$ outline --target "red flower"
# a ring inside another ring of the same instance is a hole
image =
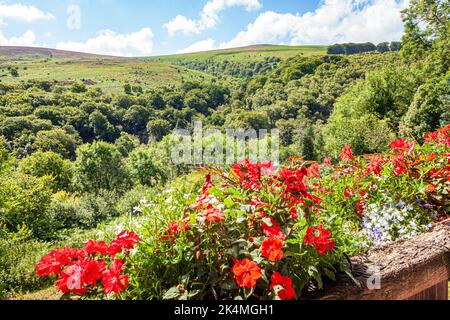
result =
[[[74,259],[78,259],[83,256],[83,253],[77,250],[77,248],[71,249],[66,246],[62,249],[57,249],[52,251],[41,259],[41,261],[36,264],[36,274],[42,276],[59,275],[62,271],[62,267],[67,265]]]
[[[103,272],[102,276],[102,281],[104,288],[105,294],[113,293],[118,294],[126,289],[128,285],[128,275],[121,275],[122,271],[123,261],[121,260],[115,260],[112,266],[108,269]]]
[[[326,250],[330,251],[330,252],[334,250],[335,241],[329,239],[331,236],[331,232],[323,228],[323,226],[319,226],[317,227],[309,228],[306,233],[304,240],[306,244],[311,246],[315,246],[316,251],[321,254],[326,255]]]
[[[87,259],[83,261],[82,266],[82,274],[83,284],[85,285],[89,285],[93,287],[95,286],[97,282],[101,279],[103,271],[104,271],[106,267],[104,261],[99,262],[95,260],[91,259]]]
[[[276,272],[271,277],[271,281],[270,290],[276,289],[277,291],[276,293],[281,300],[291,300],[296,296],[296,292],[295,291],[292,287],[292,282],[291,278],[282,276],[280,273]]]
[[[345,197],[352,197],[355,193],[356,192],[351,192],[350,189],[351,188],[347,185],[345,188],[344,193]]]
[[[56,284],[59,290],[64,293],[68,293],[70,292],[76,294],[82,294],[86,293],[87,289],[83,287],[83,276],[82,278],[83,271],[82,267],[78,263],[74,263],[68,267],[62,272],[61,277],[57,280]]]
[[[394,173],[397,175],[402,175],[406,170],[407,172],[407,165],[404,154],[400,154],[393,157],[392,157],[391,161],[394,166]]]
[[[308,170],[307,175],[309,177],[316,177],[320,176],[319,164],[318,163],[314,163],[306,170]]]
[[[345,162],[353,161],[354,159],[353,153],[351,147],[351,145],[348,145],[343,147],[342,152],[339,157]]]
[[[277,223],[273,217],[271,216],[269,216],[272,226],[270,226],[265,223],[263,225],[263,231],[266,236],[270,238],[271,237],[279,238],[280,239],[284,241],[286,239],[286,235],[281,231]]]
[[[234,265],[231,270],[233,273],[236,281],[240,287],[251,288],[255,287],[257,280],[262,277],[262,273],[260,268],[255,262],[250,260],[246,258],[242,262],[242,263],[235,259],[233,259]]]
[[[262,242],[262,255],[270,261],[275,262],[282,259],[283,257],[283,253],[282,249],[284,245],[284,241],[278,238],[274,237],[270,237],[268,240]]]
[[[364,200],[360,199],[356,204],[355,211],[359,218],[360,217],[361,219],[362,213],[363,213],[365,208],[365,204]]]
[[[370,162],[366,167],[366,171],[365,174],[367,174],[367,175],[372,173],[376,175],[380,175],[383,168],[383,166],[385,162],[382,158],[378,157],[375,156],[374,158],[373,156]]]
[[[436,130],[435,132],[429,133],[425,135],[425,142],[437,142],[439,137],[439,134]]]
[[[118,235],[117,239],[113,240],[110,244],[108,252],[111,256],[115,256],[116,254],[121,252],[124,250],[130,250],[134,248],[134,245],[140,242],[140,238],[133,232],[123,231]]]
[[[214,208],[206,210],[200,213],[205,216],[205,217],[207,221],[212,222],[216,222],[216,223],[224,220],[225,218],[225,214],[218,209],[217,208]]]
[[[260,187],[260,181],[262,176],[269,174],[273,171],[273,165],[271,162],[257,163],[253,163],[247,160],[236,163],[232,167],[234,172],[237,176],[239,180],[240,185],[244,188],[250,190],[259,191]]]
[[[303,167],[301,170],[291,171],[293,170],[284,169],[279,172],[279,178],[283,183],[285,190],[283,197],[289,200],[293,205],[296,204],[303,203],[304,198],[311,199],[316,202],[320,200],[310,194],[307,187],[303,181],[306,174],[308,173],[306,168]]]
[[[394,141],[388,146],[397,153],[403,153],[412,151],[415,145],[415,141],[413,142],[406,141],[405,139],[399,139]]]
[[[105,242],[103,241],[97,242],[93,240],[89,240],[85,245],[82,250],[88,254],[94,255],[97,254],[108,254],[109,250],[107,249],[109,249]]]
[[[324,165],[327,166],[331,166],[331,160],[333,160],[329,157],[326,157],[324,160]]]

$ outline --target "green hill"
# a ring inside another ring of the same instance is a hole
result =
[[[145,60],[165,62],[182,61],[201,61],[213,59],[220,61],[226,60],[235,61],[259,61],[269,57],[274,57],[284,59],[301,54],[306,56],[326,54],[327,48],[326,46],[297,46],[275,45],[256,45],[244,47],[218,50],[182,54],[162,56],[143,58]]]

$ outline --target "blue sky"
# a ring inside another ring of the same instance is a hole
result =
[[[21,45],[40,46],[97,53],[134,56],[157,55],[232,47],[263,43],[300,45],[305,44],[330,44],[338,42],[353,41],[357,42],[368,41],[377,42],[399,40],[403,29],[400,12],[407,4],[408,0],[195,0],[127,0],[36,0],[10,1],[0,0],[0,45]]]

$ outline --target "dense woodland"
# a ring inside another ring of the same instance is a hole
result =
[[[194,121],[201,120],[205,128],[227,128],[280,129],[283,161],[292,156],[302,156],[306,159],[321,161],[327,156],[337,157],[345,145],[351,144],[356,155],[382,153],[395,137],[407,137],[422,142],[424,134],[450,123],[450,77],[449,8],[445,1],[413,1],[404,14],[406,30],[401,45],[395,42],[376,45],[337,45],[330,47],[329,54],[321,56],[298,56],[284,60],[274,57],[257,62],[217,61],[213,60],[184,62],[183,67],[203,71],[216,77],[212,82],[186,82],[176,87],[169,85],[146,91],[132,83],[124,87],[124,94],[108,94],[82,83],[66,87],[57,82],[33,80],[17,85],[0,84],[0,254],[7,258],[0,260],[0,297],[8,291],[32,290],[37,283],[27,268],[29,262],[20,260],[22,252],[40,252],[47,242],[57,241],[73,228],[90,229],[105,220],[133,210],[143,195],[190,169],[170,165],[170,133],[175,129],[191,129]],[[8,76],[20,78],[20,70],[11,69]]]

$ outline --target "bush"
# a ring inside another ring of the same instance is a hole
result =
[[[18,234],[6,234],[0,230],[0,299],[3,299],[14,292],[23,292],[36,290],[47,284],[41,280],[35,273],[35,265],[40,258],[48,249],[47,245],[33,240],[26,240],[26,236]]]
[[[131,152],[126,160],[126,168],[129,176],[134,183],[144,185],[150,186],[154,186],[160,183],[164,183],[167,178],[167,174],[165,170],[163,165],[157,161],[151,153],[151,149],[146,146],[135,149]]]
[[[116,192],[107,190],[101,190],[95,194],[88,194],[84,195],[78,209],[79,224],[84,228],[92,228],[96,227],[99,222],[118,216],[118,212],[116,206],[119,197]]]
[[[116,206],[116,209],[119,214],[126,214],[137,213],[136,210],[140,205],[142,200],[150,197],[152,191],[149,187],[141,185],[137,185],[132,189],[127,192],[121,197]]]
[[[34,237],[41,239],[47,239],[52,237],[56,222],[45,213],[51,201],[52,189],[51,190],[52,181],[49,177],[38,178],[18,173],[13,173],[5,179],[0,179],[0,224],[4,225],[12,232],[14,232],[24,225],[31,230]]]
[[[125,188],[128,184],[128,177],[123,164],[123,157],[114,145],[104,142],[95,142],[92,144],[86,144],[77,149],[77,160],[75,161],[74,184],[79,191],[88,193],[97,192],[102,189],[107,190],[120,190]]]
[[[31,175],[38,178],[41,178],[45,176],[49,176],[53,178],[53,186],[55,190],[70,190],[73,173],[73,167],[71,162],[63,159],[60,155],[53,152],[36,152],[30,156],[21,160],[19,164],[19,171],[25,174]]]

